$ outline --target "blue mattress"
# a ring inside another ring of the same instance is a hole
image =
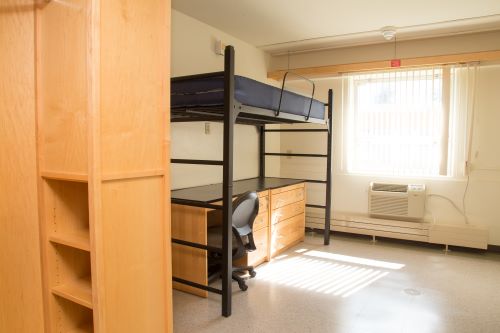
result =
[[[175,109],[219,106],[223,105],[224,85],[224,77],[222,75],[200,78],[192,78],[185,80],[176,80],[172,81],[171,90],[171,107]],[[281,92],[281,89],[245,77],[235,76],[235,98],[240,104],[276,111],[278,109]],[[281,112],[307,116],[309,109],[310,101],[310,97],[303,96],[289,91],[284,91],[281,105]],[[325,108],[325,104],[314,99],[311,108],[310,117],[318,119],[324,119]]]

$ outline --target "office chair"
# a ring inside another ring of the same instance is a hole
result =
[[[232,218],[232,248],[233,260],[237,260],[245,256],[246,253],[256,250],[253,235],[253,224],[259,209],[259,202],[257,192],[246,192],[233,201]],[[209,265],[209,283],[220,276],[222,267],[222,253],[210,252],[208,253]],[[240,266],[238,267],[232,266],[232,279],[237,281],[240,289],[244,292],[249,288],[239,273],[249,272],[251,278],[255,277],[256,273],[253,266]],[[222,248],[222,224],[208,228],[207,237],[208,244],[215,247]]]

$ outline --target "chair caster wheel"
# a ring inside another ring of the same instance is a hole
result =
[[[243,291],[245,291],[249,288],[248,287],[245,283],[237,283],[239,284],[239,288]]]
[[[255,272],[257,271],[252,270],[250,272],[249,270],[250,277],[253,278],[255,277],[257,273]]]

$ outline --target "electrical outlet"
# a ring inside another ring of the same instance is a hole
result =
[[[205,134],[208,135],[210,134],[210,123],[206,122],[208,123],[205,123]]]

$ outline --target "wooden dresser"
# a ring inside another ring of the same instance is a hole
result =
[[[274,257],[291,247],[304,240],[305,220],[305,183],[298,184],[270,190],[270,219],[271,223],[270,230],[270,257]]]

